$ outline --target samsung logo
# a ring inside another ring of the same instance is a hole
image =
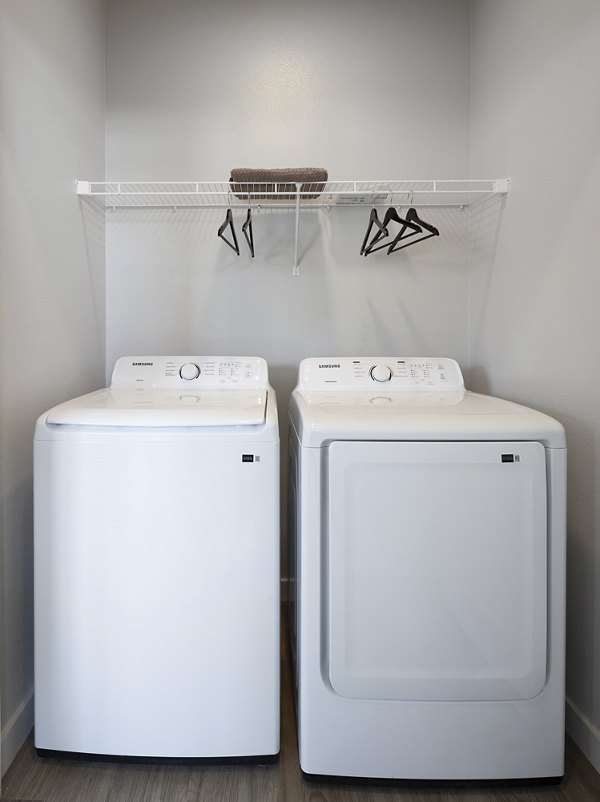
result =
[[[332,368],[341,368],[341,364],[319,364],[319,366],[318,366],[320,369],[325,368],[327,369]]]
[[[132,366],[153,366],[153,362],[134,362],[133,361]]]

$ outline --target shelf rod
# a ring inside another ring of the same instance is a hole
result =
[[[193,210],[224,209],[229,208],[236,209],[245,208],[242,204],[233,206],[226,203],[213,204],[209,205],[189,204],[183,203],[139,204],[128,204],[110,203],[105,207],[115,210],[133,210],[137,209],[156,210],[164,209]],[[412,202],[411,205],[417,208],[439,209],[450,208],[467,208],[467,203],[457,201],[453,203],[426,203]],[[296,205],[276,205],[271,206],[260,204],[260,210],[264,212],[277,211],[296,212]],[[324,205],[301,205],[301,211],[317,211],[325,209]],[[364,208],[370,206],[367,204],[356,205],[352,206],[340,206],[339,208]],[[376,203],[375,206],[389,206],[389,203]],[[335,204],[330,204],[327,209],[338,208]],[[393,203],[397,206],[408,205],[405,203]]]

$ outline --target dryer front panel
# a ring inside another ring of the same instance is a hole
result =
[[[543,689],[546,678],[547,617],[546,484],[545,449],[538,442],[338,442],[327,448],[327,500],[324,574],[326,627],[324,671],[334,692],[344,697],[395,700],[515,700],[532,698]]]

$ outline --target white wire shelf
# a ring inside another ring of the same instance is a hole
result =
[[[136,209],[240,208],[258,210],[295,210],[295,232],[293,274],[298,275],[298,249],[300,212],[305,210],[338,207],[377,206],[468,207],[473,201],[508,193],[510,179],[428,179],[421,180],[331,181],[308,184],[297,183],[185,182],[93,182],[80,180],[76,182],[78,195],[94,201],[109,209]]]
[[[234,208],[295,209],[299,206],[303,209],[315,209],[336,206],[371,206],[400,205],[425,206],[468,206],[476,199],[508,192],[509,179],[446,180],[433,179],[429,180],[331,181],[314,185],[265,183],[195,182],[105,182],[77,181],[77,195],[90,197],[108,208]]]

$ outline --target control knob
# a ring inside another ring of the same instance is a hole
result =
[[[180,369],[179,373],[182,379],[187,380],[193,380],[199,377],[201,372],[200,368],[197,364],[193,363],[185,363]]]
[[[370,373],[371,377],[374,381],[381,382],[389,382],[392,376],[392,371],[387,365],[375,365],[370,369]]]

